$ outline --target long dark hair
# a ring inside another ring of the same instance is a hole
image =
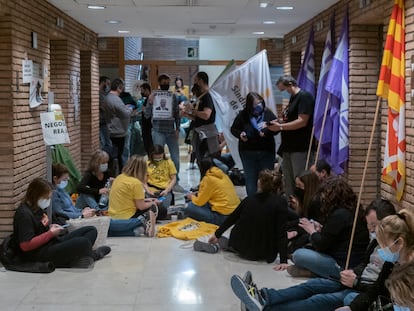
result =
[[[256,92],[249,92],[246,97],[246,104],[244,109],[243,110],[244,117],[249,119],[254,109],[254,102],[256,99],[261,101],[263,104],[263,109],[267,108],[264,100],[262,96]]]
[[[322,205],[321,208],[322,216],[325,220],[334,210],[341,208],[345,208],[351,211],[355,210],[357,203],[357,197],[355,193],[348,183],[342,178],[337,176],[333,176],[326,179],[319,191]],[[362,209],[360,209],[360,215],[362,218]]]
[[[149,158],[150,162],[152,163],[156,162],[154,160],[154,155],[157,154],[163,154],[163,160],[166,160],[167,158],[165,154],[165,151],[163,146],[159,145],[153,145],[153,146],[150,151]]]

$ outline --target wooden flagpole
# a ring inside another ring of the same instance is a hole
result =
[[[308,150],[307,159],[305,167],[305,170],[308,170],[310,159],[310,157],[312,150],[313,139],[315,127],[313,126],[312,128],[310,142],[309,141],[309,146]]]
[[[358,218],[359,211],[361,202],[362,193],[364,186],[365,178],[367,170],[368,163],[372,146],[373,139],[379,112],[381,100],[381,98],[378,98],[371,132],[365,163],[363,173],[361,181],[361,184],[358,197],[357,204],[355,211],[354,220],[352,229],[351,234],[349,246],[347,255],[346,262],[344,269],[347,270],[349,266],[350,257],[352,249],[353,241],[355,233],[356,225]]]
[[[319,156],[321,146],[321,142],[323,137],[327,115],[328,109],[328,104],[331,98],[331,93],[328,93],[328,97],[326,102],[324,114],[322,123],[321,130],[318,143],[317,150],[315,157],[315,163],[314,163],[315,165]]]

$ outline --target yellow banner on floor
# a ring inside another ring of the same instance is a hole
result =
[[[186,219],[174,222],[169,223],[158,227],[157,237],[163,238],[164,237],[174,237],[178,239],[185,240],[193,240],[203,236],[210,235],[214,234],[218,227],[217,225],[212,224],[195,220],[190,218],[186,218]]]

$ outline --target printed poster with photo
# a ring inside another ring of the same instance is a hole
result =
[[[173,119],[173,93],[168,91],[160,91],[158,90],[154,92],[153,113],[153,119],[156,120],[160,120]]]

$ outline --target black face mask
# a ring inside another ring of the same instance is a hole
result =
[[[144,95],[146,94],[142,92],[141,95],[144,99],[146,96]]]
[[[164,91],[168,91],[169,89],[169,85],[160,85],[160,89]]]
[[[303,202],[305,190],[297,187],[295,187],[294,194],[294,196],[298,198],[301,201],[299,202]]]

